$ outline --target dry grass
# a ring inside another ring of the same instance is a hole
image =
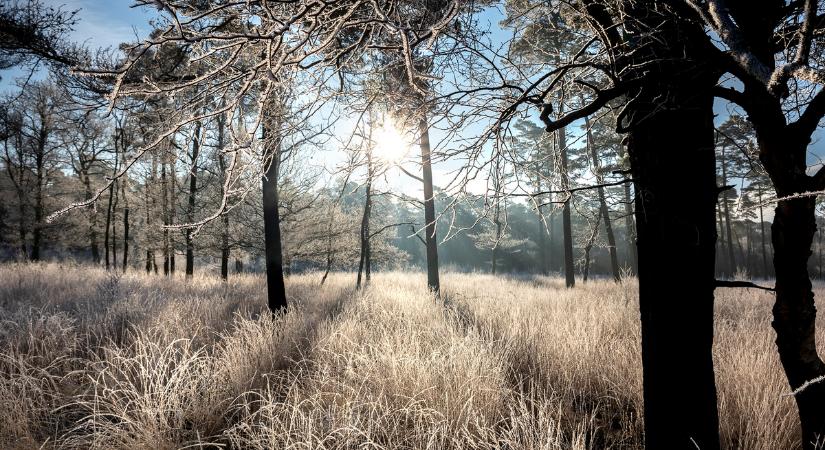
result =
[[[290,276],[287,290],[295,308],[274,319],[263,311],[263,279],[255,276],[233,277],[228,284],[205,276],[189,281],[137,274],[115,277],[103,271],[52,265],[10,266],[0,268],[0,448],[89,448],[114,449],[241,448],[339,449],[364,448],[583,449],[587,448],[642,449],[640,355],[635,283],[596,281],[567,291],[560,280],[542,277],[521,279],[474,274],[446,274],[443,278],[446,309],[426,294],[423,274],[379,273],[368,290],[354,292],[352,275],[336,274],[320,289],[317,275]],[[795,410],[778,363],[770,327],[770,294],[745,290],[723,290],[718,293],[716,357],[724,448],[739,449],[798,448]]]

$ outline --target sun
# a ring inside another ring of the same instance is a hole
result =
[[[374,140],[376,144],[375,151],[378,158],[388,163],[395,164],[400,162],[406,157],[410,150],[411,144],[405,135],[401,133],[391,121],[385,120],[382,124],[375,132]]]

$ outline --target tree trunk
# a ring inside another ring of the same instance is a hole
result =
[[[99,266],[101,259],[98,239],[97,220],[97,212],[95,203],[88,206],[89,212],[89,219],[88,232],[90,243],[90,248],[94,264]],[[83,175],[83,182],[85,190],[86,200],[91,199],[94,194],[92,188],[90,178],[88,172],[88,168],[85,168]]]
[[[187,219],[189,223],[194,223],[195,204],[197,192],[197,179],[198,161],[200,142],[201,124],[199,121],[195,123],[194,135],[192,144],[191,163],[189,182],[189,189],[188,202]],[[194,271],[194,246],[191,228],[187,228],[185,232],[186,254],[186,263],[185,274],[186,278],[192,278]]]
[[[229,218],[228,211],[224,211],[222,215],[221,244],[221,277],[224,281],[228,279],[229,259],[230,255],[229,236]],[[217,140],[217,146],[219,167],[225,179],[230,174],[227,174],[227,167],[225,157],[223,153],[225,145],[225,116],[220,115],[218,119]],[[222,202],[225,201],[228,194],[225,190],[225,186],[223,182],[221,184],[221,192]]]
[[[124,206],[123,225],[124,230],[123,245],[122,270],[125,273],[127,270],[128,265],[129,243],[129,208],[128,203]]]
[[[728,194],[729,190],[725,189],[722,193],[722,206],[724,217],[725,230],[727,238],[727,250],[728,262],[729,262],[727,275],[732,277],[736,272],[738,267],[735,257],[733,243],[734,238],[733,236],[729,208]],[[726,157],[725,146],[721,146],[721,156],[722,186],[728,186]]]
[[[636,194],[635,210],[637,235],[645,437],[646,449],[719,450],[719,425],[712,354],[715,280],[714,269],[716,235],[715,218],[717,196],[713,114],[713,89],[720,74],[693,58],[706,53],[703,47],[695,48],[688,32],[677,27],[676,20],[661,22],[658,15],[642,16],[654,20],[657,37],[665,46],[651,44],[634,55],[641,63],[631,73],[644,78],[628,97],[633,99],[627,112],[634,120],[629,126],[628,146]],[[645,26],[631,23],[629,32],[642,34],[650,32]]]
[[[176,167],[177,155],[172,152],[171,159],[171,163],[169,169],[170,174],[169,193],[170,202],[169,209],[169,219],[170,223],[176,223],[177,199],[177,174]],[[178,232],[172,232],[169,237],[170,259],[170,275],[174,276],[176,268],[176,248],[175,237]],[[174,147],[170,151],[175,152]]]
[[[611,263],[611,268],[614,280],[619,282],[620,278],[620,272],[617,253],[616,243],[609,214],[604,187],[599,186],[597,190],[599,200],[601,217],[604,222],[605,233],[607,237],[609,254]],[[585,124],[587,132],[586,144],[590,152],[595,176],[598,184],[604,184],[604,177],[602,174],[598,155],[592,135],[589,118],[585,118]]]
[[[269,130],[264,127],[262,133],[266,150],[264,161],[266,169],[262,179],[264,226],[264,232],[268,307],[273,314],[286,311],[287,305],[283,269],[283,263],[280,226],[278,188],[278,178],[280,159],[280,141],[279,130],[275,130],[275,135],[270,139],[267,135]]]
[[[371,150],[368,147],[367,162],[367,179],[365,187],[365,201],[361,223],[360,232],[360,249],[359,268],[357,278],[356,289],[362,288],[362,273],[366,271],[366,279],[364,285],[369,284],[370,264],[370,232],[369,223],[370,219],[372,202],[371,193],[371,189],[373,173]]]
[[[439,263],[438,257],[437,232],[434,199],[434,194],[431,157],[431,151],[427,121],[425,117],[422,117],[419,123],[421,157],[422,157],[423,182],[424,200],[425,224],[425,237],[428,283],[428,288],[438,296],[440,290]]]
[[[106,217],[104,235],[104,241],[105,267],[107,271],[110,269],[110,228],[112,221],[112,216],[113,200],[115,188],[115,184],[113,181],[109,188]]]
[[[36,155],[36,162],[35,173],[36,177],[34,215],[33,234],[30,260],[35,261],[39,261],[41,257],[40,255],[42,242],[42,231],[44,211],[43,186],[45,180],[44,171],[44,165],[45,137],[42,137]]]
[[[564,203],[562,212],[564,267],[566,287],[571,288],[575,286],[574,257],[573,252],[572,233],[570,203],[572,199],[572,194],[566,194],[567,198]],[[568,151],[566,141],[566,129],[563,127],[557,131],[559,149],[561,158],[562,184],[562,189],[569,189],[568,158]]]
[[[167,159],[168,155],[166,151],[164,151],[161,162],[161,214],[164,227],[163,230],[163,271],[165,276],[170,275],[169,231],[168,226],[170,225],[169,216],[168,185],[166,169],[167,167]]]
[[[825,375],[825,365],[817,353],[815,329],[816,311],[810,278],[808,274],[807,262],[811,252],[813,236],[816,231],[815,212],[815,198],[809,197],[778,202],[771,230],[774,253],[774,267],[776,274],[776,299],[773,311],[774,319],[772,324],[777,334],[776,342],[780,358],[791,388],[795,390],[809,382]],[[803,436],[803,447],[807,449],[822,448],[825,438],[825,382],[816,382],[794,396],[799,410]],[[780,197],[788,194],[777,192]]]

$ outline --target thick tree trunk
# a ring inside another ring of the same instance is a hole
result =
[[[615,236],[613,230],[606,199],[604,187],[599,186],[597,190],[599,200],[601,217],[604,222],[604,227],[608,243],[608,247],[611,264],[612,275],[615,281],[619,281],[621,276],[619,267]],[[595,176],[598,184],[604,184],[604,177],[601,172],[600,162],[592,135],[589,118],[585,118],[585,124],[587,132],[586,144],[589,150],[592,161]]]
[[[436,219],[435,214],[433,179],[432,173],[431,152],[428,127],[426,118],[422,117],[419,123],[421,158],[422,157],[423,182],[424,200],[425,224],[425,237],[428,283],[428,288],[437,295],[440,293],[440,285]]]
[[[564,194],[568,196],[563,205],[562,214],[563,238],[564,267],[566,287],[570,288],[575,286],[574,258],[573,251],[571,216],[570,203],[572,200],[572,195]],[[568,158],[568,152],[566,140],[566,130],[564,127],[558,130],[558,142],[561,159],[562,183],[562,189],[569,189]]]
[[[201,123],[196,121],[192,145],[191,164],[189,182],[189,188],[187,218],[190,224],[194,222],[195,205],[197,193],[197,181],[198,161],[200,145]],[[192,235],[193,229],[187,228],[185,232],[186,254],[186,263],[185,274],[186,278],[192,278],[194,271],[194,244]]]
[[[286,311],[287,301],[285,291],[280,225],[278,189],[278,178],[280,158],[280,137],[276,135],[271,139],[267,136],[268,130],[264,127],[262,135],[266,149],[265,161],[266,168],[262,181],[265,253],[267,284],[267,295],[268,307],[273,314]]]
[[[776,299],[773,311],[774,320],[772,324],[777,334],[776,342],[781,362],[792,390],[798,389],[807,383],[825,376],[825,365],[817,353],[815,324],[816,318],[816,309],[807,265],[816,228],[815,213],[815,198],[808,197],[778,202],[771,230],[774,253],[774,269],[776,273]],[[802,430],[804,449],[825,448],[825,383],[820,381],[812,384],[794,396],[798,407]],[[788,193],[778,193],[781,197]]]
[[[716,237],[715,216],[717,197],[712,91],[719,74],[692,59],[691,55],[704,55],[705,49],[689,47],[694,41],[671,23],[655,21],[658,37],[667,47],[654,46],[635,55],[647,64],[640,74],[644,80],[628,97],[633,98],[628,116],[636,119],[630,125],[628,147],[636,193],[636,217],[643,384],[646,449],[719,450],[718,415],[712,354],[715,280],[714,267]]]

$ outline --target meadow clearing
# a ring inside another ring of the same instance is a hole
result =
[[[286,282],[291,311],[273,319],[265,310],[264,278],[256,275],[231,276],[228,282],[199,274],[191,281],[133,272],[118,276],[96,268],[52,265],[0,265],[0,448],[177,449],[181,448],[320,449],[380,448],[385,449],[638,449],[643,447],[638,314],[636,280],[587,282],[567,291],[561,278],[445,273],[442,282],[444,306],[426,294],[426,274],[376,273],[368,288],[356,292],[354,274],[333,274],[322,287],[319,274],[291,275]],[[729,449],[793,449],[799,447],[796,411],[776,355],[770,323],[772,294],[756,290],[724,289],[717,291],[715,355],[723,447]]]

